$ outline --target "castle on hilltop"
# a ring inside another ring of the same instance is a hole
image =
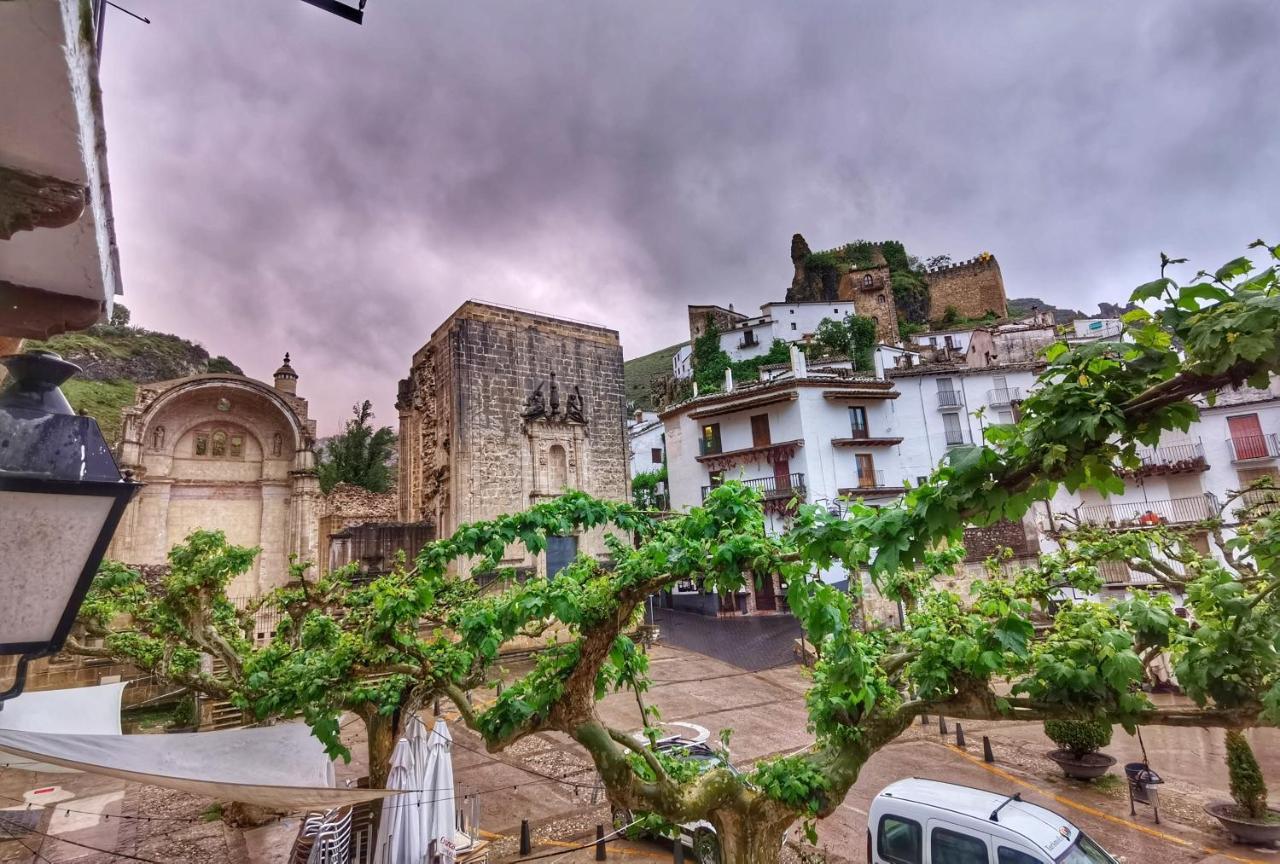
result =
[[[985,252],[969,260],[932,269],[914,266],[899,241],[851,243],[837,249],[813,253],[801,234],[793,235],[790,254],[796,271],[785,299],[789,302],[819,302],[854,301],[878,320],[878,329],[896,342],[897,320],[900,316],[919,324],[940,318],[950,309],[960,318],[978,319],[991,313],[1000,318],[1007,317],[1007,302],[999,264],[993,255]]]

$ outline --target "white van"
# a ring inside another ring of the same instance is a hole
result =
[[[867,857],[868,864],[1117,864],[1116,860],[1070,822],[1050,810],[1021,801],[1019,795],[1005,796],[983,790],[926,779],[908,779],[895,782],[880,792],[871,804],[868,818]]]

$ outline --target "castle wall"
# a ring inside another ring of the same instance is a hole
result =
[[[872,318],[876,322],[878,342],[895,345],[899,340],[897,312],[892,291],[890,270],[886,264],[878,267],[853,271],[841,277],[837,294],[838,299],[852,301],[859,316]]]
[[[1003,318],[1007,316],[1006,297],[999,265],[994,256],[987,254],[953,266],[932,271],[925,276],[930,292],[930,315],[933,320],[941,318],[949,307],[953,307],[960,316],[967,318],[981,318],[990,311]]]
[[[415,356],[411,374],[401,387],[401,518],[406,521],[433,520],[444,537],[461,525],[519,511],[572,487],[604,499],[625,500],[628,495],[628,455],[621,345],[614,330],[472,302],[463,305]],[[559,401],[557,414],[527,419],[530,396],[540,387],[545,408],[550,412],[553,373]],[[512,547],[507,564],[545,569],[545,555],[535,560]],[[565,417],[570,396],[581,394],[583,423]],[[580,538],[580,551],[604,554],[599,535]]]

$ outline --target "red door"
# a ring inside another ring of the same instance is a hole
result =
[[[1231,417],[1227,418],[1234,456],[1236,460],[1263,458],[1268,455],[1265,441],[1257,414],[1250,414]]]
[[[782,459],[773,463],[775,483],[775,488],[780,492],[786,492],[790,490],[791,486],[789,466],[789,460]]]

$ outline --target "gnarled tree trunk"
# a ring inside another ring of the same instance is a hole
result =
[[[397,738],[397,726],[395,717],[380,713],[376,705],[366,704],[355,711],[364,721],[367,734],[367,747],[369,782],[370,788],[385,788],[390,768],[390,761]]]
[[[752,794],[749,802],[738,802],[746,805],[718,808],[707,815],[715,829],[720,851],[721,864],[777,864],[787,830],[796,820],[795,814],[777,802]]]

